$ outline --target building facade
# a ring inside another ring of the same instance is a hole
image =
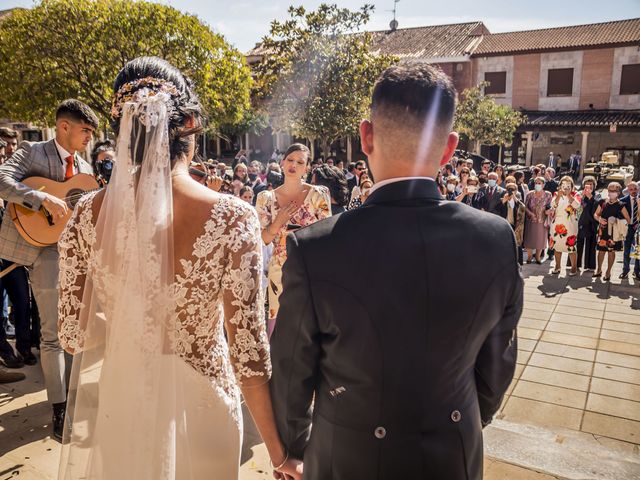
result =
[[[640,143],[640,18],[621,21],[546,29],[485,35],[472,55],[474,83],[490,82],[484,91],[498,102],[522,111],[528,119],[519,129],[511,149],[505,149],[504,161],[529,165],[546,161],[551,151],[565,159],[579,150],[583,158],[598,160],[604,151],[616,151],[622,164],[639,165]]]
[[[438,66],[451,77],[459,93],[483,82],[490,82],[484,91],[498,102],[522,111],[528,120],[518,129],[512,144],[503,150],[496,146],[483,146],[482,154],[497,161],[527,165],[544,161],[551,151],[565,159],[579,150],[584,160],[599,159],[604,151],[615,150],[622,164],[634,164],[640,169],[640,18],[605,23],[492,34],[482,22],[474,22],[400,29],[394,23],[389,30],[372,32],[372,52],[395,55],[404,63],[426,63]],[[249,63],[259,62],[265,53],[258,46],[246,56]],[[284,137],[274,135],[272,145],[281,145]],[[348,142],[340,141],[338,151]]]

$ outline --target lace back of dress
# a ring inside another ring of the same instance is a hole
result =
[[[172,284],[174,278],[173,255],[173,216],[167,112],[167,98],[163,93],[141,92],[138,97],[124,105],[116,152],[116,166],[99,211],[95,218],[95,244],[90,262],[93,266],[86,276],[79,321],[84,330],[82,352],[75,354],[69,395],[68,416],[74,427],[65,432],[60,479],[175,479],[179,468],[181,478],[190,478],[188,465],[176,465],[176,435],[183,426],[178,420],[183,407],[182,382],[176,367],[180,360],[172,350],[175,318]]]

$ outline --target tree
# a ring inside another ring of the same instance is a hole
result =
[[[156,55],[169,61],[192,79],[211,123],[215,125],[240,121],[249,105],[251,78],[242,54],[230,46],[221,35],[215,34],[195,16],[182,13],[168,6],[144,1],[122,0],[43,0],[31,9],[17,9],[0,22],[0,116],[35,122],[41,125],[51,125],[56,106],[65,98],[74,97],[86,102],[104,119],[108,119],[114,79],[123,65],[130,60],[142,55]]]
[[[283,22],[272,21],[270,34],[263,39],[262,46],[266,58],[256,67],[256,98],[266,106],[274,131],[286,131],[310,140],[319,139],[325,156],[331,143],[342,137],[357,134],[360,121],[367,115],[371,92],[374,82],[381,72],[396,61],[395,57],[374,54],[370,52],[371,38],[370,33],[357,33],[369,20],[373,7],[367,4],[357,11],[339,8],[335,5],[321,4],[316,11],[307,12],[303,6],[289,8],[289,19]]]
[[[462,95],[463,99],[459,104],[456,111],[455,126],[456,131],[466,136],[473,144],[472,150],[478,152],[480,145],[497,145],[501,147],[512,142],[515,131],[526,119],[524,115],[507,105],[498,105],[493,98],[485,96],[484,87],[488,84],[484,82],[476,87],[465,89]]]

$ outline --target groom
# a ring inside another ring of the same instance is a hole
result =
[[[68,208],[65,202],[45,192],[32,189],[21,182],[26,178],[36,176],[62,181],[78,173],[92,173],[91,166],[80,157],[78,153],[84,151],[98,126],[98,119],[92,110],[81,101],[70,99],[61,103],[56,112],[56,134],[53,140],[33,143],[23,142],[10,159],[0,166],[0,198],[35,211],[45,208],[55,219],[64,216]],[[58,306],[58,256],[57,245],[41,248],[31,245],[20,236],[13,222],[6,214],[0,230],[0,258],[29,267],[31,283],[41,320],[41,360],[48,399],[53,408],[53,435],[58,441],[62,439],[66,403],[67,381],[71,363],[60,346],[57,332]]]
[[[522,308],[523,288],[513,231],[504,219],[455,202],[444,202],[434,181],[439,167],[450,161],[459,137],[452,130],[456,93],[449,78],[430,65],[393,66],[380,76],[372,92],[371,119],[360,124],[361,144],[377,183],[364,206],[293,233],[288,239],[288,259],[284,267],[283,296],[271,347],[273,370],[271,387],[275,413],[281,437],[291,456],[304,458],[304,478],[316,480],[394,479],[481,479],[483,457],[482,428],[491,421],[513,376],[516,362],[516,327]],[[466,283],[482,287],[470,290],[465,302],[461,302],[455,286],[463,270]],[[376,258],[375,262],[356,262],[349,250],[334,246],[358,243],[360,258]]]

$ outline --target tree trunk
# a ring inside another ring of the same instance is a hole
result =
[[[478,140],[474,140],[472,141],[473,149],[473,153],[478,154],[479,156],[481,149],[481,145],[479,141]]]
[[[311,156],[311,161],[313,161],[315,157],[315,152],[314,139],[307,139],[309,140]]]
[[[329,146],[329,142],[327,138],[323,138],[321,142],[322,154],[323,158],[325,162],[329,156],[329,151],[328,153]]]

